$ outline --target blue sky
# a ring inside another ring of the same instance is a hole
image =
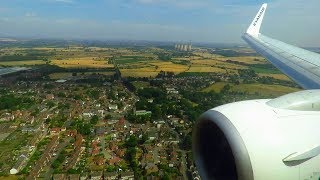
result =
[[[42,38],[88,39],[118,39],[141,40],[180,41],[209,42],[242,43],[241,36],[261,5],[265,1],[257,0],[9,0],[4,1],[0,1],[0,36],[8,36]],[[269,5],[262,31],[265,34],[288,42],[303,46],[320,46],[320,21],[319,0],[272,0],[268,1]]]

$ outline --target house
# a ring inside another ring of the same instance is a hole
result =
[[[116,151],[118,148],[117,144],[115,142],[111,142],[110,144],[109,142],[109,147],[111,151]]]
[[[47,100],[53,100],[54,99],[54,95],[52,94],[47,94],[46,97]]]
[[[50,131],[50,135],[57,135],[61,132],[61,128],[55,127],[56,128],[51,128]]]
[[[117,124],[121,126],[124,126],[125,124],[125,120],[122,116],[122,118],[120,118]]]
[[[121,178],[119,179],[124,180],[134,180],[134,172],[128,171],[130,172],[122,172],[120,175]]]
[[[105,176],[104,176],[106,180],[114,180],[118,179],[118,174],[115,172],[109,172],[105,173]]]
[[[108,161],[109,166],[110,165],[114,165],[119,163],[121,160],[121,158],[114,156],[116,157],[114,157],[109,160]]]
[[[142,110],[138,110],[140,111],[136,111],[135,114],[137,116],[141,116],[150,115],[151,117],[152,113],[151,111]]]
[[[57,80],[54,82],[60,83],[64,83],[68,80],[60,79],[58,80]]]
[[[149,174],[154,173],[159,171],[158,167],[156,167],[158,166],[153,163],[147,163],[146,167],[145,168],[146,172],[147,170],[147,174]]]
[[[157,139],[158,135],[158,134],[156,130],[152,130],[148,131],[148,135],[150,141],[151,139],[151,141]]]
[[[94,163],[99,166],[104,165],[105,164],[105,160],[103,156],[98,156],[94,158]]]
[[[13,168],[10,170],[10,174],[16,174],[26,165],[27,157],[27,156],[23,154],[21,155],[20,156],[17,161]]]
[[[77,130],[68,130],[67,132],[66,130],[66,135],[70,137],[75,137],[77,134]]]
[[[84,114],[83,112],[83,117],[88,118],[90,118],[96,114],[89,112],[90,113],[85,112]]]
[[[109,107],[109,110],[118,110],[118,105],[109,105],[108,109]]]
[[[100,148],[98,146],[98,142],[96,141],[95,140],[92,144],[92,154],[93,156],[99,154],[100,150]]]
[[[175,88],[166,88],[167,94],[179,94],[179,90],[178,92]]]
[[[125,153],[125,150],[121,149],[117,149],[115,153],[116,153],[116,155],[120,157],[124,157]]]
[[[35,133],[38,129],[31,127],[24,127],[23,129],[22,127],[22,132],[25,133]]]

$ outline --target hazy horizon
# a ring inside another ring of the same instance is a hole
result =
[[[241,36],[264,1],[242,0],[229,0],[225,1],[219,0],[213,1],[205,0],[192,1],[188,0],[93,0],[89,2],[82,0],[31,0],[27,1],[17,0],[12,0],[8,2],[1,2],[0,37],[10,37],[40,39],[64,39],[95,40],[116,40],[139,41],[184,42],[239,44],[246,44],[241,40]],[[320,47],[318,31],[320,27],[320,22],[316,19],[320,14],[317,9],[320,5],[319,1],[311,0],[307,3],[300,0],[270,0],[269,6],[262,29],[263,33],[271,37],[300,46],[309,47]]]

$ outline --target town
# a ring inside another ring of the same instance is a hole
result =
[[[2,88],[0,121],[1,135],[1,162],[0,166],[2,175],[18,175],[27,179],[44,178],[63,179],[67,178],[74,179],[98,179],[102,178],[109,179],[132,179],[136,177],[164,177],[178,179],[187,179],[188,173],[195,173],[190,152],[180,148],[184,136],[191,132],[192,123],[174,115],[167,114],[163,116],[158,107],[152,112],[143,108],[137,109],[136,105],[143,107],[143,100],[150,104],[162,98],[152,94],[147,100],[145,95],[138,96],[130,91],[120,81],[106,82],[99,84],[92,84],[61,81],[18,81],[17,77],[37,76],[35,72],[27,72],[14,76],[9,76],[1,79]],[[167,88],[165,96],[179,98],[178,91],[173,88]],[[94,79],[103,79],[103,76],[95,76]]]
[[[2,50],[0,75],[0,176],[5,178],[40,179],[200,179],[192,154],[192,128],[198,117],[207,110],[226,103],[248,99],[274,97],[299,90],[293,82],[285,78],[258,57],[247,55],[246,60],[242,56],[229,57],[238,51],[201,48],[188,52],[180,52],[174,49],[164,50],[130,48],[85,48],[71,47],[69,48],[29,49],[37,54],[36,61],[23,61],[25,67],[15,67],[22,61],[14,61],[15,58],[36,58],[28,54],[22,55],[12,54],[13,51],[26,53],[24,49],[6,48]],[[86,57],[94,54],[99,57]],[[78,57],[79,54],[87,58]],[[76,51],[78,54],[69,54]],[[219,53],[224,55],[217,55],[213,53]]]

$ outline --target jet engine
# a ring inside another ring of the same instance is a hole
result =
[[[209,110],[202,115],[197,122],[193,134],[193,150],[195,162],[200,175],[204,179],[229,180],[233,179],[246,180],[289,179],[291,180],[320,179],[320,136],[320,90],[308,90],[290,94],[274,99],[252,100],[228,104]]]

